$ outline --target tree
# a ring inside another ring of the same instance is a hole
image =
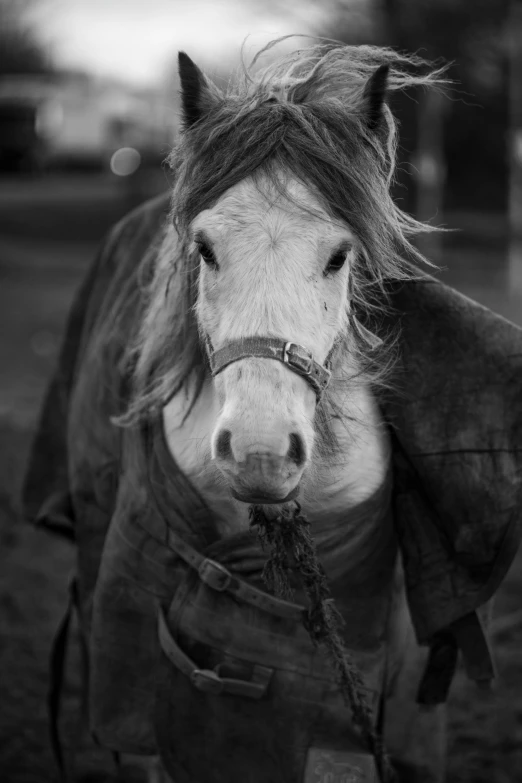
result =
[[[364,7],[373,24],[364,42],[391,46],[399,50],[417,53],[429,60],[442,60],[451,65],[447,74],[455,83],[446,101],[434,91],[417,90],[409,96],[395,95],[391,105],[400,123],[400,165],[398,171],[398,186],[393,193],[403,207],[422,219],[435,218],[440,225],[443,212],[478,210],[492,212],[505,211],[508,176],[508,159],[506,145],[508,125],[507,56],[504,34],[509,0],[405,0],[366,0]],[[361,43],[361,36],[355,29],[354,9],[361,6],[362,0],[331,0],[332,15],[323,32],[348,43]],[[512,38],[520,53],[522,29]],[[514,78],[514,88],[520,96],[520,82]],[[437,250],[423,248],[433,257]],[[514,6],[520,6],[521,0],[512,0]],[[411,181],[412,163],[416,181]]]
[[[39,41],[29,19],[29,12],[34,6],[34,0],[1,0],[0,5],[0,76],[19,74],[44,74],[51,71],[51,65],[49,56]]]
[[[522,0],[511,0],[511,4],[507,34],[510,57],[510,137],[509,151],[510,173],[509,218],[511,237],[511,242],[509,258],[509,278],[511,290],[522,291]]]

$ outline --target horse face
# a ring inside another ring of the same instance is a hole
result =
[[[353,257],[354,238],[348,228],[331,220],[313,194],[296,180],[285,180],[283,188],[276,188],[272,181],[248,179],[230,189],[213,207],[198,214],[191,227],[192,240],[200,254],[199,294],[196,309],[199,326],[216,351],[231,341],[254,336],[270,336],[294,342],[306,348],[319,363],[324,362],[336,338],[346,327],[348,311],[348,278]],[[228,366],[213,379],[221,410],[211,440],[212,459],[225,477],[234,495],[245,502],[281,502],[295,495],[302,476],[313,454],[316,395],[304,378],[294,373],[277,360],[261,358],[245,358]]]

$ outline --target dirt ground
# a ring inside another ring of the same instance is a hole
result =
[[[89,187],[68,182],[30,189],[12,182],[10,197],[3,189],[0,200],[0,557],[0,783],[51,783],[58,780],[50,750],[46,712],[47,669],[50,644],[66,604],[67,586],[73,562],[72,545],[26,526],[17,514],[17,499],[25,461],[44,389],[53,366],[68,305],[104,230],[142,194],[115,193],[113,183],[97,182]],[[522,587],[522,557],[518,558],[497,597],[495,615],[498,624],[493,644],[499,677],[491,694],[477,690],[460,669],[451,691],[450,718],[449,783],[514,783],[522,778],[522,621],[503,627],[500,619],[520,610]],[[503,255],[486,240],[472,250],[459,247],[444,259],[449,268],[446,279],[470,295],[520,323],[522,319],[522,296],[510,290]],[[93,752],[83,767],[78,764],[78,781],[110,780],[111,759]],[[156,182],[149,192],[161,189],[162,183]]]

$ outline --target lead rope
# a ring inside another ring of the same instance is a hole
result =
[[[291,597],[293,592],[289,580],[291,569],[289,557],[294,559],[310,603],[306,627],[314,644],[324,644],[329,661],[336,675],[345,704],[352,709],[354,723],[361,729],[375,759],[381,783],[393,783],[396,779],[392,766],[384,748],[382,738],[374,728],[371,709],[364,691],[364,683],[355,661],[346,649],[340,631],[344,620],[335,606],[324,570],[318,559],[308,520],[302,515],[300,503],[294,501],[295,507],[292,511],[288,504],[282,507],[281,514],[270,520],[261,506],[249,506],[250,525],[257,527],[257,534],[263,549],[267,544],[270,549],[270,556],[263,569],[263,578],[269,589],[282,598]]]

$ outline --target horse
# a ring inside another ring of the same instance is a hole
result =
[[[308,524],[327,578],[352,597],[344,642],[370,674],[378,696],[380,733],[403,780],[443,782],[445,763],[445,704],[422,710],[414,696],[426,659],[426,651],[417,645],[408,609],[391,510],[392,446],[390,429],[381,409],[381,400],[392,386],[397,334],[378,332],[374,325],[387,314],[387,280],[408,281],[418,274],[416,264],[428,264],[411,241],[416,233],[434,230],[401,210],[390,194],[396,165],[397,125],[388,102],[394,91],[443,83],[443,72],[427,68],[423,60],[385,48],[320,41],[261,65],[273,42],[223,89],[214,84],[184,52],[179,53],[182,118],[182,136],[168,158],[173,174],[169,219],[141,266],[132,333],[122,340],[120,316],[128,293],[125,284],[104,318],[125,348],[118,371],[130,388],[125,409],[113,414],[113,421],[123,433],[157,418],[168,454],[212,512],[218,544],[250,531],[252,506],[273,520],[297,502]],[[362,779],[361,767],[334,766],[340,779]],[[80,421],[86,408],[76,395],[71,402],[71,422]],[[80,443],[69,437],[71,473],[79,462]],[[324,760],[315,767],[325,776]]]
[[[440,81],[440,71],[417,77],[407,71],[420,62],[389,50],[322,43],[288,55],[220,91],[183,52],[179,56],[183,125],[182,141],[169,157],[174,176],[172,222],[154,264],[147,305],[135,345],[134,396],[120,423],[127,426],[160,405],[169,452],[215,513],[221,538],[248,529],[250,504],[280,508],[297,494],[320,547],[344,551],[344,564],[334,558],[327,571],[332,580],[348,567],[356,571],[362,556],[372,569],[371,544],[381,518],[352,520],[350,512],[381,491],[390,473],[390,438],[377,401],[390,369],[390,346],[383,346],[358,320],[356,311],[372,309],[371,292],[387,278],[404,278],[414,273],[404,258],[424,261],[408,240],[412,234],[429,229],[401,211],[389,196],[396,156],[395,123],[386,99],[393,90]],[[409,624],[398,563],[388,620],[389,656],[384,740],[392,756],[425,780],[443,780],[445,707],[422,713],[412,694],[424,659]],[[310,383],[310,364],[329,375],[327,388]]]

